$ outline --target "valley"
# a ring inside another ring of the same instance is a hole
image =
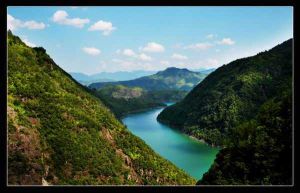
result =
[[[206,173],[212,164],[220,148],[212,147],[202,142],[196,140],[180,132],[165,125],[159,123],[156,119],[157,115],[164,109],[162,108],[157,108],[143,112],[128,115],[121,120],[133,134],[139,137],[145,141],[153,150],[166,159],[170,161],[180,168],[185,171],[195,179],[202,179],[203,174]],[[144,125],[141,129],[140,125]],[[168,103],[169,105],[173,103]]]
[[[182,6],[132,7],[128,6],[46,7],[12,7],[7,8],[7,120],[7,186],[86,186],[197,186],[226,185],[235,186],[270,185],[291,186],[294,182],[294,67],[293,8],[286,6],[230,7]]]

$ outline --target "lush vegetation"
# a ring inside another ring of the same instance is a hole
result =
[[[197,184],[217,184],[221,185],[230,184],[250,184],[254,185],[261,184],[292,184],[292,102],[291,91],[289,90],[280,96],[269,100],[262,105],[255,119],[245,122],[231,130],[228,136],[226,148],[225,148],[219,152],[215,161],[211,168]]]
[[[193,72],[186,69],[180,69],[173,67],[169,68],[166,69],[166,70],[155,73],[157,74],[146,76],[132,80],[124,81],[112,82],[108,82],[102,83],[104,82],[94,83],[90,84],[89,87],[92,88],[98,89],[107,85],[122,85],[130,87],[140,87],[148,91],[161,90],[181,90],[188,91],[190,90],[201,81],[203,80],[206,75],[199,72]]]
[[[238,60],[223,66],[212,73],[196,87],[180,102],[168,108],[161,113],[158,118],[162,122],[176,126],[185,132],[211,144],[223,145],[223,149],[218,153],[213,165],[210,169],[197,184],[215,184],[224,185],[228,184],[232,185],[237,184],[292,184],[292,40],[289,40],[268,51],[260,53],[255,56]]]
[[[15,184],[147,184],[195,184],[194,180],[183,171],[177,168],[170,162],[162,158],[151,149],[140,139],[131,134],[115,117],[91,91],[78,83],[58,66],[54,62],[42,47],[31,48],[26,45],[9,31],[8,36],[8,156],[8,184]]]
[[[198,138],[206,140],[208,143],[216,145],[223,145],[229,130],[246,121],[252,119],[257,113],[260,106],[269,99],[282,94],[282,91],[292,87],[292,40],[289,40],[268,51],[260,53],[255,56],[236,60],[219,68],[210,74],[198,85],[181,101],[167,108],[158,116],[158,120],[164,123],[169,124],[180,129],[185,132]]]
[[[119,118],[130,113],[141,111],[156,107],[165,106],[165,102],[175,102],[181,100],[186,95],[186,91],[174,90],[149,91],[147,91],[139,87],[128,87],[121,85],[108,85],[95,91],[97,96],[101,99],[101,101],[113,111],[118,118]]]

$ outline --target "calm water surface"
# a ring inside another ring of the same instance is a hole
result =
[[[201,179],[203,174],[208,171],[216,156],[219,150],[218,148],[211,147],[203,143],[193,139],[169,127],[158,122],[156,119],[158,115],[164,108],[158,108],[143,112],[130,115],[121,120],[128,128],[132,133],[141,138],[155,151],[159,154],[166,159],[170,161],[178,167],[184,170],[193,177],[197,180]]]

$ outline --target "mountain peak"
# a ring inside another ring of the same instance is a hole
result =
[[[173,67],[169,67],[165,69],[166,70],[160,71],[156,74],[158,75],[162,75],[166,76],[179,74],[183,74],[194,73],[186,68],[179,68]]]
[[[165,71],[174,71],[172,72],[181,71],[190,71],[186,68],[181,68],[173,67],[169,67],[164,70]]]

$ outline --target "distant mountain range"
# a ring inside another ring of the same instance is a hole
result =
[[[122,85],[130,87],[140,87],[146,90],[183,90],[187,91],[192,89],[196,85],[206,77],[206,74],[191,71],[185,68],[183,69],[171,67],[163,71],[160,71],[155,74],[131,80],[126,81],[108,82],[103,82],[93,83],[89,85],[90,88],[97,89],[101,88],[107,85]]]
[[[103,72],[95,74],[89,75],[83,73],[77,72],[69,72],[70,75],[76,80],[80,83],[84,85],[88,85],[92,83],[103,82],[111,82],[120,81],[131,80],[145,76],[153,75],[154,74],[158,72],[159,71],[147,71],[139,70],[137,71],[133,71],[129,72],[125,71],[113,72]],[[210,68],[212,69],[199,69],[189,70],[195,72],[199,72],[203,74],[207,74],[207,75],[215,70],[215,68]]]
[[[108,85],[103,87],[95,92],[96,94],[106,106],[110,108],[118,118],[119,118],[128,114],[134,112],[142,111],[147,109],[162,106],[166,106],[164,102],[176,102],[182,99],[187,93],[187,91],[177,90],[169,90],[151,91],[147,91],[139,87],[129,87],[121,85]]]
[[[158,71],[144,71],[141,70],[137,71],[133,71],[129,72],[125,71],[113,72],[103,72],[91,75],[83,74],[85,73],[71,72],[69,73],[73,78],[79,82],[84,85],[88,85],[92,83],[99,82],[108,82],[119,81],[130,80],[138,78],[145,76],[151,75],[157,72]]]

